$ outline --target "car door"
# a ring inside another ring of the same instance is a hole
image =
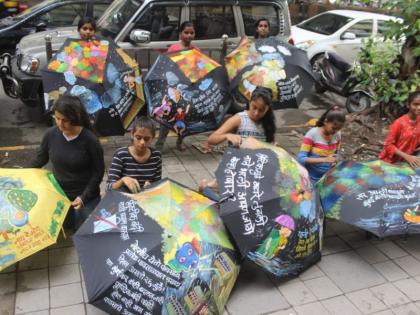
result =
[[[226,1],[215,3],[208,2],[190,1],[187,10],[187,19],[194,23],[196,32],[195,39],[193,43],[205,53],[220,63],[222,57],[221,50],[223,41],[222,36],[226,34],[228,38],[227,42],[228,46],[228,50],[232,50],[239,43],[243,29],[241,32],[240,22],[238,21],[239,7],[235,6],[233,2]]]
[[[93,12],[93,16],[96,21],[98,20],[109,6],[111,4],[108,2],[96,2],[94,3]]]
[[[34,19],[30,22],[34,25],[38,25],[41,21],[45,24],[47,29],[69,26],[77,26],[78,22],[85,14],[87,10],[86,7],[86,2],[72,2],[74,3],[66,2],[68,3],[63,3],[56,6],[47,11],[40,14]]]
[[[182,2],[166,2],[160,1],[152,3],[137,13],[131,28],[127,29],[124,34],[117,35],[122,39],[118,40],[118,45],[122,48],[129,54],[136,59],[140,66],[143,73],[146,73],[150,67],[154,62],[160,53],[166,52],[169,47],[178,41],[178,32],[181,21],[185,20],[185,4]],[[135,44],[130,41],[130,32],[136,29],[149,31],[151,36],[151,41],[147,43],[141,43]]]
[[[340,40],[336,42],[335,48],[337,53],[348,62],[351,63],[356,60],[359,51],[363,44],[363,42],[373,34],[373,19],[364,19],[366,20],[361,20],[350,26],[342,31],[340,35]],[[346,32],[353,33],[356,37],[355,39],[344,39],[343,36]]]

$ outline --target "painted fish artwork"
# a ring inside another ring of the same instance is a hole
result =
[[[0,168],[0,271],[56,242],[60,229],[68,210],[70,206],[70,202],[67,198],[52,174],[48,170],[34,169],[4,169]]]
[[[142,78],[138,64],[111,40],[94,40],[88,41],[77,39],[67,39],[62,47],[42,71],[46,110],[50,110],[53,104],[59,96],[66,93],[80,97],[90,116],[96,131],[102,135],[120,135],[124,133],[140,110],[145,102],[142,85]]]
[[[131,195],[113,191],[108,192],[88,219],[73,237],[80,259],[90,303],[110,314],[162,314],[166,315],[187,314],[222,314],[225,305],[239,273],[238,257],[230,241],[213,202],[201,195],[169,179],[165,179],[150,186],[140,193]]]
[[[420,233],[420,168],[414,169],[405,164],[394,165],[380,160],[374,160],[365,162],[359,162],[347,161],[341,162],[327,173],[317,184],[320,195],[321,204],[327,217],[343,221],[368,231],[380,237],[391,235]]]
[[[245,36],[241,41],[237,48],[225,57],[225,64],[229,78],[232,93],[237,101],[245,103],[249,101],[253,90],[258,86],[263,86],[271,89],[273,93],[273,109],[288,108],[297,108],[305,96],[309,94],[312,86],[315,80],[306,52],[288,44],[274,37],[270,37],[265,39],[251,39]]]
[[[183,137],[216,129],[222,121],[231,104],[231,99],[228,86],[228,81],[225,68],[196,48],[161,54],[146,76],[144,87],[148,102],[148,112],[153,119],[176,132],[179,136]]]
[[[319,206],[318,197],[311,183],[307,171],[282,148],[267,144],[248,138],[240,149],[231,148],[226,151],[216,171],[216,177],[221,197],[226,200],[221,202],[221,217],[231,234],[242,255],[278,278],[286,278],[295,276],[320,260],[321,256],[323,225],[323,214]]]

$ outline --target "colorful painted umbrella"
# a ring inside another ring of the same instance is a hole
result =
[[[75,39],[67,39],[59,51],[42,71],[46,110],[50,110],[54,102],[61,94],[69,93],[80,97],[92,118],[96,131],[102,135],[120,135],[124,133],[140,110],[145,102],[142,87],[141,74],[137,63],[112,41],[108,40],[97,40],[87,41]]]
[[[252,39],[244,37],[238,47],[225,57],[225,64],[230,82],[232,93],[239,102],[245,102],[249,101],[253,90],[258,86],[262,86],[270,88],[273,92],[273,109],[290,108],[297,108],[305,96],[311,92],[311,88],[315,80],[306,52],[293,46],[287,44],[275,37],[271,37],[264,39]]]
[[[227,149],[216,172],[216,177],[220,194],[228,200],[221,202],[221,216],[237,245],[241,254],[274,275],[279,278],[294,276],[318,261],[321,256],[320,252],[322,236],[322,225],[323,219],[322,212],[318,206],[316,195],[306,170],[283,149],[248,138],[247,143],[251,142],[252,149]]]
[[[415,170],[406,165],[394,165],[378,160],[366,162],[355,162],[349,161],[341,162],[327,173],[317,184],[322,206],[327,217],[337,219],[368,231],[380,237],[391,235],[420,233],[420,167]]]
[[[58,234],[68,210],[70,206],[70,202],[67,198],[53,175],[49,171],[40,169],[0,169],[0,271],[13,264],[31,255],[56,242]]]
[[[148,73],[145,79],[145,91],[148,101],[148,107],[149,115],[160,123],[173,130],[183,137],[194,134],[216,129],[223,119],[230,106],[231,102],[226,71],[222,66],[195,48],[160,55]]]
[[[221,220],[212,202],[203,196],[170,180],[164,180],[135,195],[124,194],[114,191],[108,192],[91,215],[73,237],[80,259],[90,303],[112,314],[221,314],[239,272],[239,267],[235,251],[229,240]]]

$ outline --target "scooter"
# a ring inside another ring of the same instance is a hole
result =
[[[343,96],[347,97],[346,106],[348,112],[360,112],[370,107],[373,96],[372,94],[359,86],[359,82],[353,77],[350,74],[351,65],[335,53],[329,52],[325,52],[324,57],[314,63],[314,70],[318,75],[319,77],[315,84],[315,89],[317,93],[322,93],[328,90]]]

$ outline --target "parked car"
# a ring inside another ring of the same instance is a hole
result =
[[[111,38],[128,53],[136,58],[143,72],[147,71],[161,52],[166,51],[169,46],[178,41],[178,29],[180,24],[187,19],[193,21],[196,27],[196,34],[194,44],[214,59],[219,60],[222,56],[221,48],[224,40],[228,50],[235,48],[243,35],[254,36],[255,22],[260,18],[264,17],[269,19],[271,27],[271,35],[279,37],[287,41],[290,35],[290,19],[287,0],[239,0],[235,1],[227,0],[212,1],[198,0],[189,1],[183,0],[160,1],[156,0],[115,0],[98,21],[98,28],[97,35]],[[24,37],[18,45],[16,56],[12,58],[10,62],[0,64],[0,71],[6,95],[18,97],[27,105],[39,105],[43,103],[42,83],[40,69],[46,66],[46,57],[44,36],[51,35],[53,49],[58,50],[67,37],[77,37],[77,32],[75,28],[60,28],[54,31],[41,32]],[[156,24],[155,19],[159,19],[160,27],[156,30],[151,27]],[[223,40],[222,35],[227,35]]]
[[[18,14],[28,8],[28,6],[20,1],[18,0],[3,0],[1,1],[0,2],[0,18],[2,18]]]
[[[32,33],[65,26],[76,26],[80,18],[84,16],[91,16],[99,18],[113,0],[45,0],[17,15],[4,18],[0,20],[0,52],[14,52],[16,44],[25,36]]]
[[[332,10],[317,15],[296,25],[292,26],[292,35],[296,46],[306,50],[312,65],[314,65],[316,60],[320,60],[326,51],[330,51],[339,55],[348,63],[353,63],[363,43],[363,40],[371,36],[382,36],[387,29],[386,21],[393,20],[399,20],[394,17],[381,14],[367,12],[348,10]]]

